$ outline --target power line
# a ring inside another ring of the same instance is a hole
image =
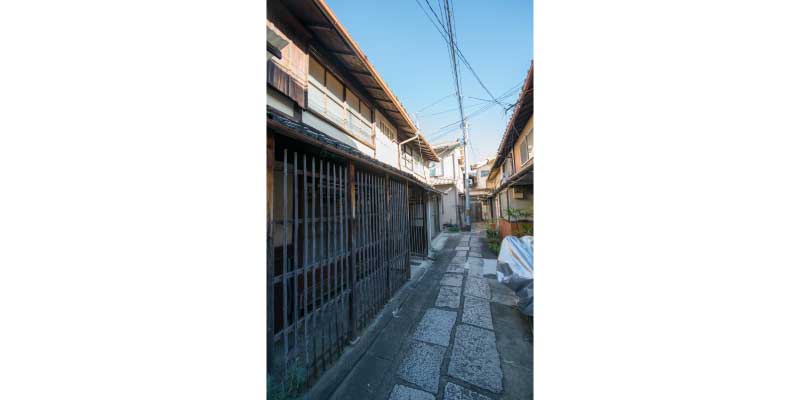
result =
[[[464,128],[465,122],[463,107],[463,100],[461,90],[461,84],[459,75],[458,60],[456,54],[456,47],[455,42],[451,8],[449,0],[444,0],[444,5],[446,13],[447,29],[446,28],[449,38],[449,45],[450,61],[454,77],[459,109],[461,120],[462,129]],[[425,0],[425,1],[430,6],[429,0]]]
[[[429,114],[416,115],[419,117],[427,117],[444,114],[447,113],[458,110],[458,108],[451,108],[453,109],[449,109]],[[480,106],[484,106],[486,104],[484,103],[476,103],[474,104],[468,105],[464,107],[464,109],[473,108]]]
[[[461,122],[460,120],[452,123],[447,124],[439,128],[428,136],[432,138],[435,136],[439,136],[443,131],[447,129],[455,126]],[[482,113],[486,111],[496,104],[492,103],[490,104],[486,104],[480,109],[466,116],[465,118],[468,119]],[[509,97],[515,94],[513,91],[524,83],[523,81],[505,92],[500,97],[501,100]],[[453,132],[451,131],[445,132],[447,133]]]
[[[481,87],[483,88],[492,100],[502,106],[488,88],[483,82],[478,75],[456,44],[455,46],[458,57],[463,61]],[[449,42],[443,31],[439,29],[440,25],[444,30],[447,30],[444,23],[439,16],[433,9],[428,0],[425,0],[428,7],[435,17],[439,25],[439,27],[428,14],[426,10],[422,7],[421,3],[417,0],[417,3],[429,20],[434,26],[446,42]]]
[[[435,102],[428,105],[416,111],[419,113],[424,110],[429,108],[450,97],[456,94],[455,92],[453,93],[452,93],[435,101]]]

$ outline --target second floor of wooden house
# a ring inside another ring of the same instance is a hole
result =
[[[440,159],[416,126],[403,106],[323,0],[295,1],[275,0],[268,3],[268,39],[267,104],[268,110],[303,124],[390,166],[412,174],[421,181],[427,182],[427,165]]]

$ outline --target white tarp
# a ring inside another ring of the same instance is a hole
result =
[[[506,236],[502,242],[497,261],[497,279],[515,292],[518,298],[518,307],[522,313],[531,316],[533,315],[533,236],[526,236],[519,238],[512,236]]]

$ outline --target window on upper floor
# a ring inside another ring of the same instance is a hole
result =
[[[372,111],[368,104],[362,100],[339,79],[314,58],[310,55],[309,62],[308,108],[320,114],[346,131],[352,136],[366,144],[374,146],[372,135]]]
[[[438,177],[443,176],[443,168],[441,164],[439,163],[433,163],[430,169],[430,175],[428,176],[434,177]]]
[[[375,113],[376,115],[375,119],[376,123],[376,128],[382,132],[390,141],[397,142],[397,135],[396,130],[393,125],[390,124],[380,113],[376,111]]]
[[[412,171],[413,169],[413,160],[412,149],[410,146],[406,145],[407,146],[402,146],[403,148],[402,160],[402,164],[407,170]]]
[[[481,170],[480,173],[480,177],[486,177],[488,176],[490,171],[488,170]]]
[[[526,133],[522,140],[520,144],[520,164],[524,164],[532,157],[533,143],[532,137],[533,139],[532,129]]]

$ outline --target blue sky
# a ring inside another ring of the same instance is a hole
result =
[[[434,135],[440,128],[459,120],[456,96],[451,96],[424,110],[419,110],[455,92],[449,61],[447,44],[414,0],[378,1],[354,0],[328,0],[327,3],[410,114],[418,113],[419,126],[430,142],[437,143],[454,140],[461,135],[459,130]],[[529,0],[506,0],[494,2],[464,0],[453,2],[458,44],[462,52],[484,83],[496,98],[514,88],[504,102],[515,103],[533,55],[533,2]],[[494,155],[512,110],[506,112],[496,105],[469,120],[472,148],[469,155],[472,162]],[[490,99],[463,63],[461,69],[465,116],[481,109],[487,102],[470,98]],[[434,9],[439,12],[436,0],[428,0]],[[427,8],[424,0],[419,2]]]

